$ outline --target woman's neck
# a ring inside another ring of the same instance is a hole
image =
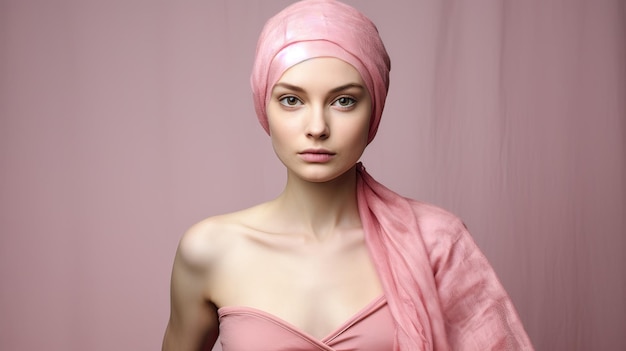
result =
[[[289,230],[322,241],[343,230],[356,228],[361,226],[356,197],[356,168],[354,167],[334,180],[327,182],[309,182],[292,175],[288,175],[287,185],[281,194],[274,202],[275,208],[282,224]]]

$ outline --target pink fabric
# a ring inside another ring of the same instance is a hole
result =
[[[354,8],[340,2],[331,0],[308,0],[295,3],[268,20],[259,38],[251,80],[255,108],[259,121],[268,134],[269,128],[265,107],[275,83],[287,69],[300,62],[317,57],[337,57],[357,68],[365,83],[372,100],[372,115],[368,140],[371,142],[376,134],[384,106],[389,84],[390,61],[376,27],[370,20]]]
[[[533,350],[531,344],[512,303],[487,260],[474,243],[462,222],[453,215],[441,209],[402,197],[375,181],[359,163],[357,191],[359,210],[365,232],[367,244],[381,278],[391,312],[397,324],[395,350]]]
[[[220,327],[220,338],[223,351],[256,351],[261,350],[284,351],[333,351],[338,350],[385,351],[392,349],[393,341],[393,321],[386,303],[385,298],[381,296],[375,300],[327,336],[320,340],[277,317],[266,312],[246,307],[223,307],[219,309]]]

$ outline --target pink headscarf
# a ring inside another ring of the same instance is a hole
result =
[[[331,0],[304,0],[287,7],[267,22],[259,38],[251,80],[256,113],[261,124],[269,135],[269,128],[266,107],[273,87],[287,69],[305,60],[317,57],[336,57],[354,66],[363,78],[372,99],[372,112],[368,137],[368,142],[372,141],[376,133],[384,106],[389,84],[390,60],[374,24],[357,10],[345,4]],[[432,302],[437,295],[433,276],[425,247],[417,228],[417,222],[411,206],[407,200],[378,183],[359,164],[358,169],[357,192],[359,211],[364,229],[367,245],[383,285],[388,303],[396,325],[395,350],[447,350],[440,307]]]
[[[389,84],[390,61],[376,27],[369,19],[355,9],[338,1],[326,0],[309,0],[296,2],[268,20],[259,38],[251,79],[255,109],[260,123],[269,135],[269,128],[266,108],[273,86],[287,69],[305,60],[318,57],[336,57],[350,64],[357,69],[365,83],[372,100],[372,113],[368,138],[368,142],[372,141],[377,131],[384,106]]]

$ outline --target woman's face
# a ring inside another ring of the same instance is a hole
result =
[[[323,182],[332,180],[345,173],[358,162],[367,144],[372,104],[366,86],[357,70],[349,64],[337,58],[324,57],[311,59],[293,66],[286,71],[274,86],[267,107],[267,112],[271,136],[274,149],[279,158],[292,174],[310,182]]]

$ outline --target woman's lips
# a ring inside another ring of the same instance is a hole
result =
[[[308,150],[304,150],[298,154],[300,158],[306,162],[317,163],[324,163],[329,161],[336,155],[332,152],[327,150],[315,149]]]

